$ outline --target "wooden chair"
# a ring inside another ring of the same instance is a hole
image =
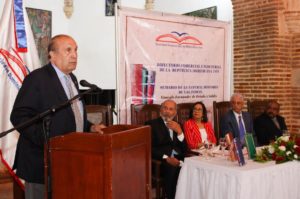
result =
[[[146,121],[158,118],[160,115],[160,105],[156,104],[140,104],[134,105],[136,104],[131,104],[131,124],[136,125],[144,125]]]
[[[215,135],[218,143],[218,141],[221,135],[221,127],[220,129],[221,118],[231,109],[231,105],[230,101],[225,101],[219,102],[213,101],[213,111],[214,123],[214,127]]]
[[[183,125],[185,121],[189,119],[190,111],[192,108],[194,103],[181,103],[177,104],[177,118],[178,124],[179,122],[182,126]]]
[[[255,118],[265,111],[266,108],[270,100],[247,100],[247,107],[248,111],[251,115],[253,120],[253,122]]]
[[[132,104],[131,107],[131,124],[136,125],[143,125],[146,121],[158,118],[160,115],[160,105],[156,104],[137,104],[139,105]],[[164,196],[164,192],[162,184],[163,183],[163,179],[161,178],[161,174],[160,170],[161,166],[161,161],[152,159],[152,173],[151,175],[152,187],[155,187],[156,194],[156,198],[163,198]]]
[[[89,121],[95,124],[103,123],[104,125],[109,126],[113,124],[113,118],[112,114],[111,105],[86,105],[86,107],[87,117]]]

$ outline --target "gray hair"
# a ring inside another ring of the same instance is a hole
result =
[[[242,94],[238,93],[234,93],[234,95],[233,93],[230,99],[230,101],[233,101],[233,98],[238,97],[239,99],[240,97],[243,102],[244,100],[244,98]]]

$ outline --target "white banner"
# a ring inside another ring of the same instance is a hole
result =
[[[178,15],[168,15],[161,13],[123,9],[120,9],[119,16],[120,48],[118,74],[118,85],[119,123],[130,123],[130,104],[149,104],[153,103],[158,104],[167,99],[172,99],[178,103],[202,101],[206,104],[209,113],[212,112],[212,101],[224,101],[225,89],[229,86],[225,71],[227,67],[226,54],[228,30],[229,24],[224,22]]]
[[[1,73],[0,86],[0,133],[13,127],[10,121],[10,115],[14,102],[16,96],[25,76],[34,69],[40,66],[37,52],[29,22],[26,12],[24,8],[19,9],[23,9],[26,35],[27,39],[27,50],[23,48],[21,53],[16,45],[17,37],[14,10],[14,0],[6,0],[0,22],[0,69]],[[8,167],[9,171],[13,174],[11,168],[13,164],[19,134],[15,131],[1,138],[0,139],[0,154],[2,162]]]

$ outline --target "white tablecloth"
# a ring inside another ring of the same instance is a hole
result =
[[[300,162],[294,161],[276,165],[273,161],[265,163],[258,163],[251,160],[246,160],[246,165],[241,167],[235,162],[228,161],[223,157],[218,157],[207,159],[198,156],[196,157],[186,158],[180,172],[179,178],[177,184],[176,199],[300,199]]]

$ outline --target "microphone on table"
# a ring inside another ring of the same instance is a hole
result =
[[[80,83],[81,86],[90,88],[94,90],[100,91],[101,93],[102,89],[97,86],[97,85],[89,83],[89,82],[85,80],[81,80]]]

